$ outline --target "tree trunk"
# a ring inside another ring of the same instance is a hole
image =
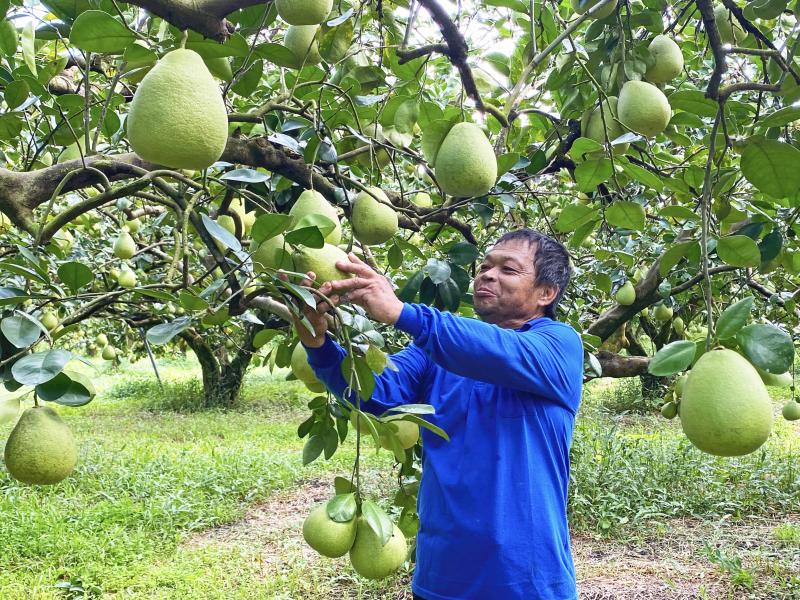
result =
[[[249,365],[255,352],[252,342],[254,335],[260,329],[250,324],[247,330],[243,347],[239,349],[232,361],[228,362],[227,351],[223,348],[216,353],[212,348],[198,333],[192,330],[188,330],[180,334],[196,355],[201,368],[204,394],[204,408],[229,408],[235,405],[239,398],[246,369]]]

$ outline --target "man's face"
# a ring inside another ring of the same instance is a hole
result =
[[[473,303],[476,312],[483,321],[504,326],[518,326],[536,316],[543,314],[543,307],[549,304],[553,298],[551,289],[534,288],[535,274],[533,264],[533,254],[536,247],[524,241],[510,241],[494,246],[485,256],[473,284]]]

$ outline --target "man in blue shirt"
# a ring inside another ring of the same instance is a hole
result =
[[[570,280],[569,254],[559,242],[534,230],[524,229],[504,234],[485,256],[474,282],[474,309],[481,320],[459,317],[422,304],[404,304],[397,298],[389,281],[353,255],[336,265],[355,276],[351,279],[323,284],[319,290],[336,304],[341,298],[362,306],[373,320],[389,324],[411,335],[414,343],[391,357],[398,370],[386,369],[378,378],[370,400],[361,404],[363,410],[377,415],[398,404],[428,402],[436,409],[430,421],[448,432],[449,442],[423,428],[423,475],[418,494],[419,533],[412,589],[417,599],[432,600],[570,600],[577,598],[566,511],[569,471],[569,456],[574,420],[581,398],[583,352],[581,339],[573,328],[555,320],[555,310]],[[316,333],[297,327],[312,367],[328,388],[341,397],[347,386],[339,368],[346,351],[326,335],[328,303],[319,303],[316,311],[306,310]]]

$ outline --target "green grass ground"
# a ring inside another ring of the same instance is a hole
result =
[[[60,410],[81,445],[78,469],[68,480],[49,489],[19,485],[0,468],[0,599],[105,597],[177,599],[192,598],[408,598],[409,569],[380,584],[357,578],[345,560],[321,560],[303,544],[298,528],[309,507],[331,495],[333,476],[348,474],[356,452],[350,438],[330,461],[319,460],[303,468],[296,428],[308,414],[304,389],[258,369],[249,373],[241,405],[236,410],[195,412],[173,409],[190,404],[199,391],[190,362],[163,362],[166,391],[160,391],[146,362],[106,371],[97,379],[100,396],[85,408]],[[574,440],[570,514],[582,598],[624,598],[629,589],[639,598],[707,597],[712,598],[799,598],[800,589],[800,424],[776,420],[776,432],[763,450],[739,459],[719,459],[701,454],[684,440],[678,423],[655,416],[618,413],[619,406],[639,394],[630,384],[600,382],[588,385]],[[367,487],[378,501],[389,496],[394,485],[390,453],[367,452],[365,460]],[[774,390],[778,412],[786,391]],[[10,426],[0,429],[0,438],[5,438]],[[610,585],[617,595],[604,595]]]

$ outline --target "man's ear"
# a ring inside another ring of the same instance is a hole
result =
[[[547,306],[553,302],[557,296],[559,291],[558,286],[550,285],[546,285],[539,288],[538,292],[540,300],[540,304]]]

